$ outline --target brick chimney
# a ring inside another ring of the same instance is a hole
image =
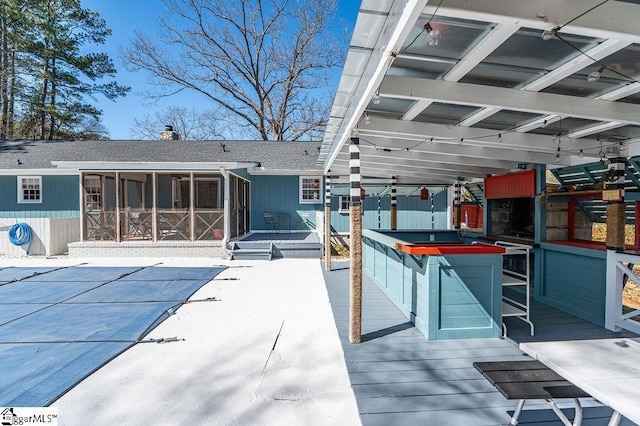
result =
[[[169,125],[165,125],[165,130],[160,132],[160,140],[178,140],[180,139],[180,135],[176,132],[174,131],[173,126]]]

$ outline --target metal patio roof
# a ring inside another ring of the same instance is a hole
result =
[[[449,185],[461,178],[467,182],[480,180],[489,175],[507,173],[521,163],[566,166],[597,161],[603,155],[636,155],[640,153],[640,62],[640,1],[564,0],[519,0],[483,2],[466,0],[363,0],[320,153],[319,162],[327,175],[349,175],[349,137],[356,133],[360,139],[362,176],[387,178],[396,175],[399,183]],[[587,81],[588,75],[600,71],[599,80]]]

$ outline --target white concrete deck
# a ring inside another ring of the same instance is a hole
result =
[[[51,405],[57,408],[61,425],[217,425],[360,425],[360,420],[318,259],[281,259],[273,261],[226,261],[215,259],[48,259],[40,258],[14,259],[2,258],[0,267],[21,266],[76,265],[85,261],[91,266],[114,266],[163,264],[169,266],[207,266],[227,264],[228,268],[194,294],[191,300],[213,297],[221,301],[186,304],[149,334],[149,338],[176,337],[183,340],[173,343],[136,345],[97,371]]]

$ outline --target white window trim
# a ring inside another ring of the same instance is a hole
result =
[[[43,195],[42,176],[17,176],[17,204],[42,204]],[[24,193],[23,192],[22,184],[24,179],[37,179],[39,188],[39,199],[35,200],[28,200],[23,198]]]
[[[299,176],[299,204],[323,204],[322,195],[322,177],[318,176]],[[303,199],[303,183],[305,179],[310,179],[319,180],[320,186],[318,189],[318,198],[313,200]]]
[[[350,211],[349,206],[349,196],[339,196],[339,213],[342,214],[349,214]],[[346,200],[346,208],[343,207],[343,206]]]

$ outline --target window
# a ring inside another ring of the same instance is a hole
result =
[[[343,214],[347,214],[349,213],[350,201],[350,197],[346,196],[340,196],[339,199],[339,213]]]
[[[19,176],[17,181],[18,183],[18,203],[42,203],[42,181],[40,176]]]
[[[102,188],[101,177],[96,175],[85,175],[84,182],[84,192],[85,210],[88,211],[96,210],[100,210],[102,206]]]
[[[321,204],[322,202],[320,195],[321,195],[321,178],[316,178],[300,177],[300,193],[299,202],[309,204]]]

